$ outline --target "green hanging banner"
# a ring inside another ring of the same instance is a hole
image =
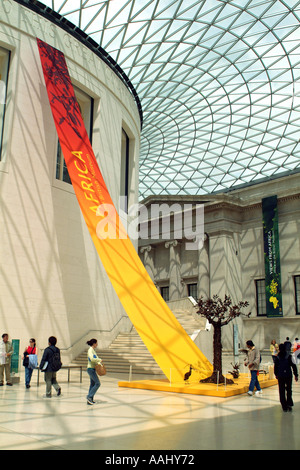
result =
[[[277,196],[273,196],[262,199],[263,226],[264,244],[265,278],[266,292],[266,309],[267,317],[277,317],[283,315],[282,310],[281,276],[280,263],[279,237],[278,228],[278,219]]]

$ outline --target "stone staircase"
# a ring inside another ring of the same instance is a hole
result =
[[[120,333],[107,349],[96,349],[97,354],[103,361],[109,374],[119,373],[130,374],[130,366],[133,375],[139,374],[160,375],[164,375],[159,367],[146,347],[134,327],[130,333]],[[72,363],[87,367],[87,349],[79,355]]]
[[[205,318],[201,318],[200,316],[196,318],[189,312],[191,311],[180,309],[174,309],[173,312],[178,321],[185,330],[186,331],[188,335],[192,337],[195,333],[196,332],[200,330],[205,330],[206,323],[206,319]]]
[[[108,374],[119,374],[121,373],[129,375],[131,366],[132,376],[140,374],[145,375],[165,375],[155,361],[138,334],[134,326],[130,333],[120,333],[107,349],[97,349],[98,356],[102,358],[107,370]],[[181,310],[178,311],[174,310],[174,314],[187,333],[192,337],[200,329],[205,329],[205,321],[200,321],[192,316],[190,312]],[[86,367],[87,363],[87,348],[72,363]]]

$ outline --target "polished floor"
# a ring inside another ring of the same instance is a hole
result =
[[[50,399],[42,398],[45,391],[45,385],[42,378],[38,387],[34,374],[31,388],[26,390],[24,384],[24,375],[21,371],[20,383],[10,387],[5,385],[0,388],[0,450],[99,450],[103,451],[178,450],[300,450],[299,420],[300,416],[300,383],[293,383],[294,410],[289,413],[283,413],[279,402],[277,385],[263,390],[263,396],[250,397],[245,394],[230,398],[219,398],[123,388],[118,387],[118,381],[125,376],[106,376],[102,378],[102,385],[96,397],[96,405],[88,406],[85,399],[89,382],[86,372],[83,373],[83,383],[79,382],[79,372],[72,371],[70,384],[67,382],[67,371],[60,371],[58,375],[63,394],[59,397],[54,396]]]

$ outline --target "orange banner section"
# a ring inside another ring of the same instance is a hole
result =
[[[192,376],[203,378],[211,374],[212,368],[211,364],[197,347],[179,323],[163,299],[149,276],[123,226],[111,199],[91,146],[75,95],[63,53],[42,41],[37,39],[44,76],[50,104],[61,147],[75,192],[84,218],[97,251],[109,278],[126,312],[150,352],[167,377],[173,382],[182,382],[185,374],[193,367]]]

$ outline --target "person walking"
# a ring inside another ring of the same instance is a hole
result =
[[[255,347],[254,343],[249,339],[246,343],[248,349],[247,353],[247,357],[245,363],[246,366],[248,366],[251,376],[251,378],[249,386],[248,395],[252,396],[255,388],[257,389],[255,394],[262,394],[262,390],[260,384],[258,380],[259,369],[260,359],[260,351]]]
[[[295,365],[289,352],[287,352],[285,344],[279,344],[279,352],[275,360],[274,371],[276,377],[278,381],[279,393],[279,397],[282,408],[284,412],[291,411],[293,406],[292,393],[292,387],[293,373],[296,381],[298,381],[298,373],[297,366]]]
[[[97,339],[94,338],[86,342],[90,346],[87,353],[88,363],[87,368],[87,372],[90,378],[90,385],[87,397],[87,404],[92,406],[95,402],[94,397],[101,384],[95,368],[96,365],[102,363],[102,360],[97,356],[96,349],[98,345]]]
[[[285,349],[288,354],[291,354],[292,343],[291,342],[289,338],[290,337],[286,337],[286,341],[284,343]]]
[[[9,340],[9,337],[7,333],[2,334],[2,341],[0,346],[1,352],[0,375],[0,386],[4,386],[4,372],[5,370],[5,374],[6,382],[8,386],[12,386],[11,373],[10,375],[11,365],[11,358],[13,354],[13,348],[12,344]]]
[[[275,357],[277,356],[279,349],[278,344],[277,344],[275,339],[274,338],[271,342],[270,348],[271,356],[272,354],[273,363],[275,363]]]
[[[30,360],[29,356],[33,355],[37,356],[38,352],[37,351],[36,342],[34,338],[29,339],[29,344],[28,346],[25,350],[22,357],[23,363],[23,365],[25,369],[25,385],[27,389],[30,388],[30,384],[32,376],[33,370],[35,370],[31,366]]]
[[[54,336],[50,336],[48,340],[49,345],[44,351],[42,359],[40,365],[40,370],[45,372],[46,391],[46,395],[44,395],[44,398],[51,398],[52,394],[52,385],[55,390],[58,396],[62,395],[61,394],[61,388],[57,381],[57,372],[62,366],[61,360],[60,351],[58,347],[56,347],[57,340]]]

